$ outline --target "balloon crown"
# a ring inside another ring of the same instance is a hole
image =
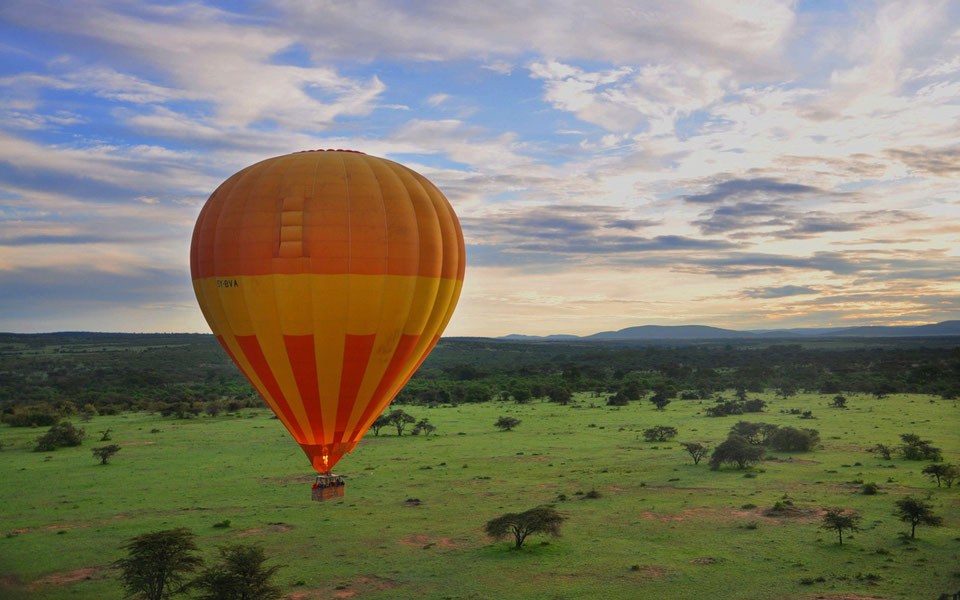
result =
[[[346,152],[353,153],[366,154],[360,151],[345,149],[334,149],[318,149],[302,150],[297,153],[312,152]]]

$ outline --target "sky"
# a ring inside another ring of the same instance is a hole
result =
[[[705,324],[736,329],[936,322],[960,317],[960,2],[940,1],[873,2],[748,0],[677,1],[350,1],[177,2],[4,0],[0,5],[0,331],[208,331],[193,295],[187,258],[194,221],[209,194],[229,175],[264,158],[312,148],[348,148],[395,160],[423,174],[443,191],[459,215],[467,245],[467,272],[460,303],[446,335],[585,334],[637,325]]]

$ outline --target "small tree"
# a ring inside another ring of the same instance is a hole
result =
[[[411,432],[414,435],[419,435],[419,433],[423,432],[425,436],[429,437],[429,435],[435,431],[436,427],[429,423],[429,419],[425,418],[416,423],[416,424]]]
[[[223,404],[218,401],[211,401],[205,404],[204,409],[207,414],[212,417],[216,417],[222,412],[223,408]]]
[[[893,452],[893,448],[885,444],[879,443],[875,445],[874,450],[879,453],[880,453],[884,460],[891,460],[891,453]]]
[[[934,526],[940,526],[942,523],[942,518],[933,514],[932,509],[932,505],[927,503],[920,499],[909,496],[895,502],[897,508],[896,513],[900,520],[911,524],[911,539],[915,537],[915,529],[918,524]]]
[[[102,465],[108,464],[108,460],[122,448],[116,444],[111,444],[111,445],[95,448],[93,448],[92,453],[94,457],[100,460]]]
[[[791,427],[780,427],[770,435],[767,441],[769,445],[778,451],[787,452],[796,452],[813,450],[820,440],[818,431],[813,429],[799,429]]]
[[[523,404],[528,402],[531,400],[532,396],[530,389],[523,385],[519,385],[512,388],[511,394],[515,402],[519,404]]]
[[[568,405],[572,399],[572,394],[570,390],[565,387],[552,387],[548,392],[548,398],[550,402],[556,403],[562,405]]]
[[[960,479],[960,466],[950,465],[948,469],[941,475],[942,481],[946,484],[948,488],[952,488],[953,483],[959,479]]]
[[[501,416],[494,425],[498,428],[504,431],[511,431],[515,427],[521,424],[521,420],[516,418],[512,417]]]
[[[622,392],[618,392],[613,395],[608,397],[606,404],[609,406],[626,406],[629,404],[629,400],[627,396]]]
[[[695,442],[682,442],[681,444],[693,459],[696,465],[698,465],[701,459],[708,454],[709,448],[701,443]]]
[[[937,462],[943,459],[939,448],[932,446],[932,441],[928,440],[923,440],[916,434],[909,433],[900,435],[903,445],[899,448],[904,457],[909,460],[929,460]]]
[[[843,543],[842,536],[844,529],[849,530],[852,532],[859,530],[860,515],[852,512],[848,512],[841,508],[828,508],[822,519],[821,529],[837,531],[839,538],[839,546]]]
[[[555,537],[560,537],[560,526],[566,518],[550,505],[544,505],[519,513],[508,513],[487,522],[484,527],[484,531],[496,541],[513,534],[515,542],[515,548],[519,549],[530,534],[546,534]]]
[[[939,463],[931,464],[925,467],[921,472],[936,480],[937,486],[941,488],[941,480],[945,478],[951,470],[956,470],[955,466],[949,464]]]
[[[401,409],[397,409],[392,411],[388,416],[389,422],[396,428],[398,436],[402,436],[403,431],[407,425],[416,421],[416,419]]]
[[[381,429],[391,423],[389,415],[381,414],[374,421],[371,425],[371,429],[373,429],[375,436],[378,436]]]
[[[835,408],[842,408],[840,409],[846,408],[847,403],[847,399],[842,395],[836,395],[831,402],[831,406]]]
[[[162,600],[176,594],[183,593],[186,587],[182,582],[187,574],[196,570],[204,561],[195,554],[198,550],[194,540],[195,536],[193,532],[185,527],[142,534],[131,539],[122,548],[128,550],[128,557],[118,560],[113,565],[121,570],[120,578],[129,595],[147,600]]]
[[[731,428],[730,433],[742,436],[751,444],[760,445],[763,443],[766,424],[761,422],[740,421]]]
[[[98,414],[96,407],[90,403],[86,403],[81,411],[81,420],[85,422],[89,422],[94,417]]]
[[[710,463],[711,469],[718,469],[723,463],[731,463],[736,464],[738,469],[742,469],[761,460],[766,452],[763,447],[750,444],[743,436],[732,434],[727,439],[716,447],[711,456]]]
[[[658,425],[651,428],[644,430],[643,435],[646,441],[667,441],[677,435],[678,431],[675,427]]]
[[[65,421],[54,425],[42,436],[37,439],[37,444],[33,451],[52,451],[59,447],[71,447],[81,445],[86,431],[74,427],[72,423]]]
[[[199,600],[277,600],[283,597],[283,590],[269,581],[280,567],[279,565],[264,567],[266,557],[263,548],[255,545],[235,544],[219,547],[221,562],[206,569],[192,582],[192,586],[200,591]]]
[[[112,431],[111,427],[106,429],[97,433],[101,433],[101,436],[99,441],[103,442],[104,441],[108,441],[112,440],[110,435]]]
[[[650,402],[655,406],[657,410],[663,410],[671,401],[667,394],[662,392],[657,392],[650,398]]]

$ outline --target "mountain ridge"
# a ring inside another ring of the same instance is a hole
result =
[[[911,337],[934,336],[960,336],[960,320],[949,320],[943,322],[911,326],[868,326],[739,330],[728,329],[704,325],[645,325],[629,327],[614,331],[604,331],[584,336],[579,336],[568,334],[554,334],[546,336],[535,336],[520,334],[501,335],[497,339],[523,341],[584,341],[682,339],[725,339],[763,337]]]

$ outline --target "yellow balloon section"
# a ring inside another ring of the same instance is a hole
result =
[[[423,176],[395,162],[351,151],[306,151],[268,159],[242,170],[225,181],[209,198],[198,217],[191,248],[191,270],[195,292],[206,320],[223,347],[304,450],[316,471],[326,472],[355,445],[429,354],[451,317],[460,294],[464,272],[464,242],[458,219],[443,194]]]

